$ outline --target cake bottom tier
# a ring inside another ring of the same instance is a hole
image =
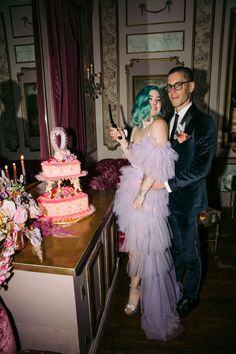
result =
[[[43,194],[38,198],[38,202],[39,206],[42,211],[44,218],[49,218],[55,223],[61,223],[74,222],[86,217],[90,215],[95,211],[95,207],[93,205],[89,205],[89,200],[87,194],[83,192],[79,192],[75,194],[76,195],[60,198],[50,198],[47,193]]]

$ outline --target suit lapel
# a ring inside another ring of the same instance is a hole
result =
[[[188,125],[191,121],[193,119],[194,115],[197,110],[196,106],[193,104],[192,104],[184,116],[181,122],[181,125],[184,125],[185,122],[185,126],[184,129],[185,131]],[[172,116],[173,118],[174,112],[173,110],[172,112],[168,113],[166,117],[166,119],[168,126],[169,127]],[[177,143],[177,140],[172,140],[171,143],[174,147]]]
[[[184,116],[181,122],[181,124],[182,126],[185,122],[185,130],[186,128],[192,119],[194,115],[194,114],[196,111],[197,110],[195,105],[193,104],[192,104]]]

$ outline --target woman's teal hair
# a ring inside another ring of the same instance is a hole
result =
[[[132,114],[132,119],[131,123],[135,126],[140,128],[143,124],[143,121],[146,121],[150,116],[151,108],[149,100],[149,95],[150,91],[154,90],[158,91],[161,96],[161,90],[158,86],[154,85],[148,85],[139,91],[135,99],[131,114]],[[157,115],[157,116],[161,116],[162,115],[162,111],[160,111]]]

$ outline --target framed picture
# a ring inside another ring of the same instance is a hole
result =
[[[21,102],[22,116],[24,123],[25,146],[29,147],[31,151],[40,151],[40,137],[38,117],[37,93],[36,76],[36,68],[25,68],[27,67],[21,69],[21,72],[17,74],[18,81],[20,89]]]
[[[133,85],[132,83],[133,91],[132,98],[134,103],[134,101],[136,96],[141,89],[148,85],[155,85],[159,87],[160,88],[160,92],[162,99],[162,108],[164,112],[170,111],[172,106],[167,93],[166,89],[165,89],[167,81],[167,74],[165,75],[159,75],[151,76],[153,75],[137,76],[133,76],[132,81],[133,79]]]
[[[32,6],[28,4],[24,5],[9,6],[10,12],[11,21],[12,29],[12,34],[14,38],[21,37],[26,37],[33,36],[33,31],[32,10]]]
[[[14,47],[15,51],[15,55],[16,63],[35,62],[35,49],[34,44],[25,44],[23,45],[15,45]]]
[[[134,100],[138,92],[142,88],[147,85],[151,85],[153,84],[158,86],[161,88],[161,92],[163,99],[163,108],[168,111],[171,106],[165,87],[167,80],[167,74],[171,68],[177,65],[184,65],[184,62],[179,60],[179,57],[174,56],[167,58],[153,58],[143,59],[135,58],[131,59],[129,64],[125,68],[126,72],[127,86],[127,117],[130,117],[130,114]]]
[[[184,51],[184,31],[177,31],[175,32],[165,32],[157,33],[135,34],[131,34],[127,35],[126,40],[127,50],[127,54],[134,53],[140,53],[159,52]]]

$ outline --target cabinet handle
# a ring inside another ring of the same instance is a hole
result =
[[[80,290],[81,300],[85,300],[84,299],[86,295],[86,293],[85,288],[83,283],[80,287]]]

